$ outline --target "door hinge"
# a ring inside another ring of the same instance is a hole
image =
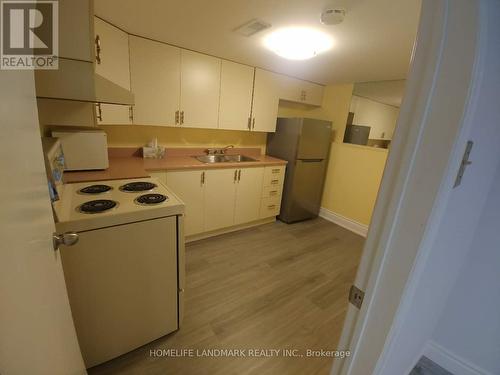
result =
[[[349,296],[349,302],[353,305],[359,309],[361,308],[365,293],[354,285],[352,285],[350,289]]]
[[[454,188],[460,185],[464,174],[465,172],[466,167],[473,163],[469,159],[473,143],[472,141],[468,141],[466,145],[466,146],[462,159],[453,187]]]

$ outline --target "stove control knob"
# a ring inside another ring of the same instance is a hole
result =
[[[77,233],[73,232],[65,232],[67,233],[59,234],[53,233],[53,247],[55,251],[59,249],[59,246],[63,245],[68,246],[72,246],[76,244],[79,240],[79,236]]]

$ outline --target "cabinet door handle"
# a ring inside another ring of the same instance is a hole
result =
[[[238,170],[238,183],[241,179],[241,170],[242,169]]]
[[[129,118],[132,123],[134,119],[133,106],[129,106]]]
[[[201,185],[203,186],[205,183],[205,172],[203,171],[201,175]]]
[[[102,112],[101,103],[96,103],[96,114],[98,121],[102,122]]]
[[[184,122],[184,111],[181,111],[180,114],[180,124],[182,125]]]
[[[101,49],[101,43],[100,36],[98,35],[96,35],[95,40],[96,59],[97,64],[101,64],[101,55],[100,57]]]
[[[255,128],[255,116],[252,121],[252,130],[256,129]]]
[[[234,176],[233,183],[237,183],[236,182],[238,179],[238,170],[235,170],[234,172]]]
[[[176,111],[175,112],[175,124],[179,124],[179,110],[178,110]]]

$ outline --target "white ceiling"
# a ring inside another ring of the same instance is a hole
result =
[[[406,80],[393,80],[391,81],[385,81],[369,82],[357,83],[354,85],[353,94],[359,96],[397,107],[400,107],[405,88]]]
[[[358,82],[402,79],[406,77],[412,47],[416,33],[421,0],[211,0],[95,0],[95,14],[132,33],[217,56],[324,84],[346,82]],[[335,44],[331,50],[312,59],[303,61],[289,61],[275,55],[262,46],[262,39],[268,32],[284,26],[301,26],[314,27],[328,33],[333,37]],[[322,10],[329,6],[345,8],[347,12],[344,22],[338,25],[328,26],[320,24],[319,17]],[[273,24],[271,28],[248,38],[233,32],[234,29],[254,18]]]

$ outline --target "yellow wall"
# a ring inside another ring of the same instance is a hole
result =
[[[163,146],[170,147],[214,147],[225,146],[230,144],[240,147],[259,147],[265,154],[266,138],[267,133],[240,131],[196,129],[167,127],[151,126],[123,125],[110,125],[102,127],[107,134],[109,147],[141,147],[145,145],[153,138],[158,138],[158,143]]]
[[[310,109],[294,105],[280,105],[279,116],[284,117],[308,117],[332,121],[335,134],[331,150],[322,203],[323,207],[335,213],[365,225],[369,224],[387,157],[387,150],[342,143],[351,100],[353,84],[335,85],[326,87],[322,108]]]
[[[331,151],[329,165],[322,203],[323,207],[345,217],[363,224],[368,225],[370,221],[387,157],[387,150],[334,142]]]

